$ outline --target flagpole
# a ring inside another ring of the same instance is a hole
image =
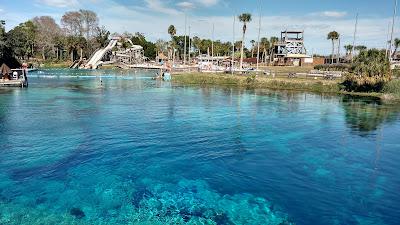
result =
[[[257,44],[258,42],[257,46],[258,44],[257,51],[257,63],[256,68],[258,72],[259,67],[259,63],[260,47],[260,41],[261,25],[261,21],[262,17],[261,12],[261,1],[259,1],[259,10],[260,8],[259,20],[258,39]]]
[[[386,46],[386,57],[388,57],[390,44],[390,36],[391,22],[389,22],[388,25],[387,33],[385,42]]]
[[[393,42],[394,41],[393,38],[395,23],[395,18],[397,14],[397,8],[398,2],[399,1],[395,0],[395,4],[393,16],[392,27],[391,34],[390,49],[389,58],[391,58],[392,54]]]
[[[357,12],[356,17],[355,28],[354,30],[353,43],[352,47],[351,60],[353,63],[353,59],[355,47],[356,37],[358,22],[358,15],[359,15]]]
[[[189,43],[188,58],[189,64],[190,66],[191,60],[191,43],[192,45],[190,37],[191,35],[191,26],[189,25],[188,29],[189,27],[189,32],[188,36],[189,40],[188,39]],[[190,68],[189,69],[190,71]]]
[[[233,23],[233,34],[232,49],[232,55],[231,70],[233,76],[234,70],[234,64],[235,48],[235,25],[236,17],[234,14]]]
[[[214,22],[212,25],[212,57],[214,57],[214,28],[215,30],[214,26]]]
[[[186,53],[187,37],[187,14],[185,11],[185,27],[184,31],[185,30],[184,45],[184,65],[186,65]]]

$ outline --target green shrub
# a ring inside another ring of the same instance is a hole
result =
[[[346,91],[369,92],[381,92],[385,84],[391,80],[391,73],[389,60],[386,56],[385,51],[375,49],[371,49],[367,51],[363,51],[355,58],[354,63],[354,69],[352,69],[352,73],[347,74],[343,83]]]
[[[248,76],[246,79],[246,83],[249,85],[254,84],[256,80],[256,75],[250,75],[252,76]]]
[[[393,80],[389,82],[388,82],[384,85],[383,90],[384,93],[393,94],[400,96],[400,80]]]
[[[392,74],[394,78],[400,78],[400,69],[394,69],[393,71],[392,69]]]

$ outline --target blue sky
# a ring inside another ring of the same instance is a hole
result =
[[[290,29],[305,30],[306,46],[310,53],[330,53],[330,42],[326,40],[326,35],[329,31],[336,30],[341,34],[341,45],[352,43],[356,12],[360,14],[357,43],[371,47],[384,48],[388,32],[388,27],[393,11],[394,2],[390,0],[379,1],[375,0],[338,0],[334,1],[322,0],[288,0],[284,1],[258,0],[0,0],[0,19],[5,19],[7,23],[6,28],[8,29],[35,16],[48,15],[54,17],[58,23],[64,12],[81,8],[95,11],[99,16],[101,25],[105,26],[112,32],[142,32],[151,40],[168,39],[167,29],[168,25],[173,24],[178,28],[178,34],[184,34],[184,14],[187,13],[192,34],[207,38],[211,38],[212,23],[215,27],[215,38],[226,41],[233,39],[232,29],[233,23],[233,15],[237,15],[242,12],[249,12],[253,14],[253,20],[249,25],[246,43],[253,39],[257,40],[258,16],[261,8],[262,18],[262,36],[278,36],[281,30]],[[236,22],[236,40],[240,39],[240,24]],[[396,18],[395,36],[400,37],[398,26],[400,21]]]

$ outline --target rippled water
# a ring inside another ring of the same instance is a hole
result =
[[[28,89],[0,89],[0,224],[278,224],[399,224],[400,206],[400,119],[398,106],[383,105],[373,100],[338,96],[329,96],[305,93],[220,88],[181,87],[149,79],[153,72],[131,72],[112,70],[89,71],[69,70],[49,70],[31,75]],[[85,75],[102,75],[102,77],[89,77]]]

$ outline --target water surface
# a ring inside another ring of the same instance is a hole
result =
[[[182,87],[149,79],[155,73],[111,70],[88,71],[72,70],[47,70],[31,74],[29,89],[0,89],[0,224],[245,224],[399,224],[400,206],[400,154],[400,110],[398,106],[384,105],[372,99],[293,92],[258,90],[239,90],[232,88],[204,87]]]

